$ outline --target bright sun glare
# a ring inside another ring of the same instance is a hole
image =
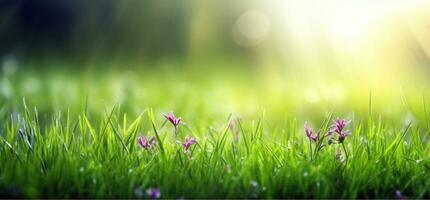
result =
[[[408,16],[429,7],[430,3],[423,1],[380,1],[376,2],[370,1],[308,1],[282,1],[281,14],[285,20],[286,29],[303,37],[307,37],[315,31],[323,31],[331,38],[340,42],[353,42],[359,40],[372,30],[382,29],[386,28],[386,23],[395,18],[402,17],[413,17]]]

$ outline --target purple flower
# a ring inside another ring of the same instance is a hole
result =
[[[402,200],[406,200],[407,198],[398,190],[396,190],[396,199]]]
[[[338,139],[341,144],[347,136],[351,134],[350,133],[348,130],[344,130],[346,125],[348,125],[351,121],[352,120],[346,121],[345,119],[341,119],[337,118],[339,119],[334,120],[332,125],[331,126],[329,132],[325,135],[330,136],[334,133],[337,133],[338,135]]]
[[[308,137],[315,142],[319,139],[320,131],[318,131],[315,135],[312,130],[309,126],[307,122],[305,122],[304,127],[305,132],[307,136]]]
[[[156,142],[154,137],[146,138],[143,136],[139,136],[138,139],[138,144],[143,148],[146,150],[152,150],[154,147]]]
[[[239,122],[240,119],[238,118],[234,118],[230,120],[228,126],[232,134],[233,134],[235,144],[236,143],[238,143],[240,134],[239,136],[240,127],[238,126]]]
[[[187,138],[189,137],[185,138],[185,140],[182,145],[185,151],[189,151],[188,150],[191,146],[192,145],[197,143],[196,139],[192,138]]]
[[[237,121],[235,119],[231,119],[229,122],[228,126],[231,132],[234,132],[232,133],[236,132],[235,129],[236,131]]]
[[[181,118],[180,117],[176,118],[173,113],[173,112],[168,113],[170,114],[164,114],[163,112],[164,117],[175,127],[175,132],[177,128],[177,127],[180,123],[181,122]]]
[[[146,192],[149,198],[152,199],[156,199],[160,198],[161,194],[159,189],[157,188],[150,188],[146,190]]]

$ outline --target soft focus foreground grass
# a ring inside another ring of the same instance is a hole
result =
[[[121,74],[92,77],[75,77],[64,74],[47,75],[16,75],[12,77],[3,77],[1,105],[0,172],[0,190],[3,196],[10,196],[37,198],[61,197],[128,198],[136,197],[136,190],[159,187],[163,198],[394,198],[396,189],[402,191],[404,195],[414,198],[429,198],[430,150],[428,139],[429,132],[422,92],[409,90],[398,96],[390,92],[380,93],[376,90],[344,90],[342,98],[325,99],[323,94],[318,102],[305,100],[302,95],[308,86],[283,85],[278,91],[266,91],[271,87],[258,84],[248,80],[226,75],[222,80],[216,82],[201,76],[177,76],[167,73],[160,75],[125,72]],[[342,161],[343,154],[341,145],[331,145],[321,151],[315,159],[310,160],[308,142],[303,130],[303,121],[309,121],[315,129],[337,116],[352,119],[352,123],[348,128],[353,134],[344,140],[349,156],[348,162]],[[147,151],[137,146],[137,135],[154,136],[157,132],[160,138],[155,151]],[[165,121],[161,113],[172,110],[185,121],[179,128],[179,134],[175,137],[172,126]],[[199,144],[191,147],[191,153],[184,153],[181,143],[186,136],[194,136]],[[232,120],[237,122],[233,131],[227,127]]]

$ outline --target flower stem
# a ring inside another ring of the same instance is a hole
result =
[[[310,138],[309,139],[309,145],[310,153],[311,161],[313,159],[312,150],[312,142]]]
[[[348,152],[347,153],[346,148],[343,142],[341,143],[343,148],[343,149],[345,153],[346,159],[346,164],[348,161],[348,157],[349,159]]]

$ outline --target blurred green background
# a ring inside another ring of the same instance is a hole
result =
[[[192,116],[226,116],[230,113],[238,113],[242,115],[256,115],[264,109],[274,118],[295,117],[301,118],[324,117],[326,112],[334,111],[344,115],[362,115],[373,114],[401,120],[408,117],[420,118],[423,114],[423,101],[428,95],[430,68],[430,3],[423,1],[300,1],[296,0],[208,1],[126,0],[122,1],[46,0],[1,0],[0,5],[0,54],[2,70],[0,102],[2,106],[1,114],[5,115],[17,109],[25,96],[30,105],[38,107],[43,113],[58,110],[81,108],[87,98],[90,111],[99,111],[116,103],[122,104],[123,111],[138,115],[145,106],[154,107],[161,111],[173,110]]]

